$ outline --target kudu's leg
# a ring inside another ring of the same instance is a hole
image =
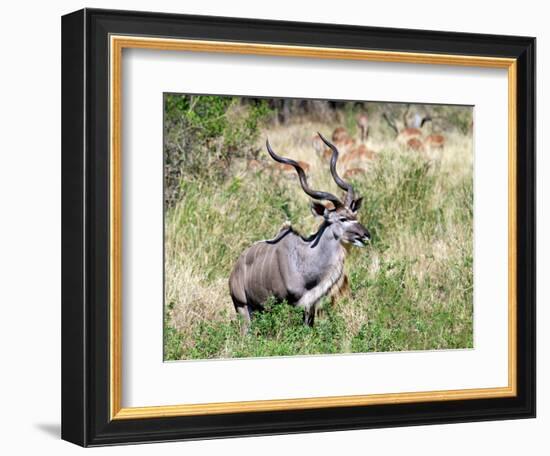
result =
[[[233,298],[235,308],[240,318],[241,322],[241,332],[244,336],[247,333],[250,327],[251,319],[251,311],[250,307],[246,304],[241,303],[237,302]]]
[[[316,310],[316,306],[313,306],[306,308],[304,312],[304,323],[312,328],[314,325]]]
[[[250,327],[251,320],[250,313],[248,307],[249,306],[241,306],[236,308],[238,313],[241,318],[241,332],[244,336],[247,333]]]

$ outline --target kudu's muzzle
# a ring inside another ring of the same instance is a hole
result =
[[[357,223],[353,231],[352,236],[352,244],[353,244],[359,247],[364,247],[371,240],[371,236],[368,230],[361,224]]]

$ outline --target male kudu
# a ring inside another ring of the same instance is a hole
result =
[[[273,151],[268,140],[266,146],[269,154],[277,162],[293,166],[298,175],[301,186],[305,193],[315,200],[311,202],[314,215],[322,217],[322,221],[316,233],[307,238],[303,237],[288,224],[283,227],[274,239],[256,242],[241,254],[234,267],[229,280],[230,293],[237,312],[243,317],[245,329],[248,328],[253,311],[263,311],[265,301],[271,297],[304,309],[304,322],[312,327],[322,297],[336,294],[346,280],[344,269],[344,263],[347,251],[346,245],[365,246],[370,239],[369,231],[356,219],[363,198],[356,198],[353,187],[337,174],[336,167],[339,153],[336,147],[319,134],[324,143],[332,150],[330,169],[333,178],[338,186],[347,192],[343,201],[331,193],[311,189],[308,184],[306,174],[298,162],[278,155]],[[321,201],[329,201],[333,207],[325,206]]]

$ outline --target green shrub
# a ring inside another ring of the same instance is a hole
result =
[[[179,332],[174,328],[167,322],[165,322],[164,329],[164,359],[169,360],[174,360],[181,359],[183,352],[182,345],[184,338],[183,334]]]
[[[164,102],[164,152],[165,174],[165,203],[169,206],[182,197],[181,181],[183,177],[190,179],[207,179],[214,182],[226,176],[232,160],[241,157],[257,156],[259,149],[256,144],[261,123],[270,116],[271,111],[265,101],[261,100],[248,101],[239,97],[223,97],[217,96],[166,94]]]

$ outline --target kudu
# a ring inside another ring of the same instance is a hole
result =
[[[316,313],[323,297],[336,295],[345,282],[344,262],[349,244],[364,247],[370,239],[369,231],[356,219],[363,198],[357,198],[352,185],[345,181],[337,174],[336,167],[339,153],[336,147],[319,134],[324,143],[332,150],[330,169],[333,178],[338,186],[347,192],[343,201],[331,193],[311,189],[308,184],[306,174],[298,162],[278,155],[272,150],[268,140],[266,144],[268,153],[277,162],[290,165],[296,170],[303,191],[313,199],[311,206],[314,215],[322,217],[322,221],[316,233],[306,238],[299,234],[288,224],[284,225],[274,239],[256,242],[241,254],[234,267],[229,279],[230,294],[237,312],[243,319],[245,332],[249,326],[253,311],[264,311],[264,303],[270,297],[304,309],[304,323],[313,326]],[[331,205],[325,205],[320,201],[329,201]]]

